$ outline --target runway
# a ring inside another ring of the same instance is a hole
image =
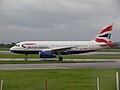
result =
[[[120,59],[63,59],[63,61],[93,61],[97,62],[97,61],[110,62],[119,62],[120,60]],[[46,61],[44,60],[49,61],[58,61],[58,59],[56,58],[51,58],[53,59],[49,58],[44,58],[46,59],[42,58],[43,59],[37,58],[28,58],[27,62],[28,61],[44,61],[42,60]],[[0,61],[25,61],[24,58],[0,58]]]
[[[95,63],[62,63],[56,64],[58,63],[54,64],[0,64],[0,70],[24,70],[39,69],[64,69],[79,68],[120,68],[120,59],[64,59],[64,61],[95,61],[97,62]],[[107,55],[116,54],[120,54],[120,52],[115,52],[117,53],[113,52],[92,52],[87,54],[92,55],[101,55],[105,54]],[[0,58],[1,61],[24,61],[24,59],[22,58]],[[34,58],[28,58],[29,61],[42,61],[38,58],[36,59]],[[4,52],[0,52],[3,53],[11,53],[6,51]],[[96,61],[103,61],[105,62],[98,62]],[[57,59],[53,59],[51,60],[55,60]],[[48,60],[50,59],[45,59]],[[85,55],[87,55],[86,53]]]
[[[41,69],[66,69],[81,68],[120,68],[120,62],[105,62],[103,63],[61,63],[57,64],[59,63],[51,64],[0,64],[0,70],[26,70]]]

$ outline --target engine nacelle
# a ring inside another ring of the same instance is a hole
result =
[[[49,51],[46,51],[38,53],[40,54],[40,58],[52,58],[57,57],[53,54],[54,53]]]

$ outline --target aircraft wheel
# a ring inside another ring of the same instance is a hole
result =
[[[24,60],[27,61],[27,57],[25,57]]]
[[[63,61],[63,57],[60,56],[59,59],[59,61]]]
[[[26,62],[28,58],[28,54],[26,54],[26,57],[24,59]]]

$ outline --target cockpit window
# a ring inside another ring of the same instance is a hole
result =
[[[20,47],[20,45],[15,45],[16,47]]]

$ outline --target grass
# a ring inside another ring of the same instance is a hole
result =
[[[0,51],[9,51],[11,49],[9,48],[0,48]]]
[[[24,58],[26,56],[23,54],[0,54],[0,58]],[[28,58],[39,58],[39,54],[30,54],[29,53]]]
[[[120,52],[120,49],[104,49],[103,50],[99,50],[96,52]]]
[[[63,56],[63,58],[74,59],[120,59],[120,55],[80,55],[82,56],[78,55],[79,56],[75,55],[69,55],[67,56]]]
[[[8,70],[0,71],[0,79],[3,80],[4,80],[4,85],[3,90],[45,90],[45,81],[48,80],[48,90],[96,90],[96,77],[100,77],[100,90],[116,90],[115,77],[115,73],[116,71],[120,72],[120,69],[94,69],[90,68],[92,69],[59,69],[41,70]]]
[[[63,56],[63,58],[68,59],[120,59],[120,55],[118,54],[113,54],[109,55],[69,55]],[[20,54],[0,54],[0,58],[24,58],[25,56],[26,55]],[[39,54],[31,54],[27,56],[29,57],[27,58],[39,58]]]
[[[113,61],[52,61],[54,60],[50,61],[51,60],[47,61],[49,60],[44,61],[46,60],[42,61],[2,61],[1,59],[0,64],[44,64],[49,63],[47,64],[51,63],[49,64],[56,63],[94,63],[107,62],[115,62]]]

